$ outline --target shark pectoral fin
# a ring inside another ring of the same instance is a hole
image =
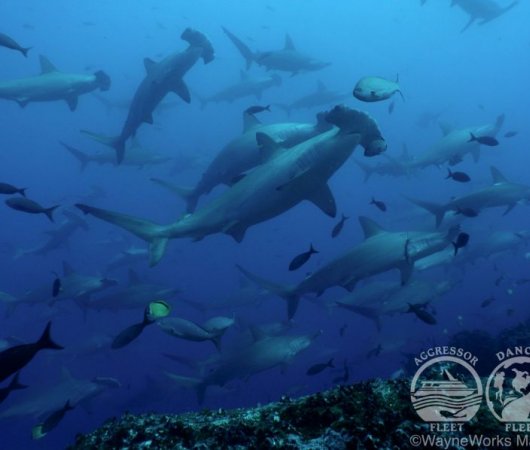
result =
[[[476,19],[476,17],[475,16],[471,16],[468,22],[461,31],[461,33],[465,32],[474,22]]]
[[[478,147],[474,149],[471,152],[472,157],[475,163],[479,162],[480,156],[480,148]]]
[[[15,100],[17,103],[21,108],[25,108],[28,104],[29,103],[29,99],[25,98],[16,98]]]
[[[401,285],[403,285],[407,284],[410,279],[411,278],[414,267],[414,263],[406,262],[408,261],[403,261],[401,265],[397,268],[400,270],[401,276]]]
[[[247,229],[246,225],[238,221],[233,221],[228,224],[223,230],[223,232],[231,236],[236,242],[240,243],[243,239]]]
[[[77,107],[78,103],[78,96],[72,96],[65,99],[65,100],[68,105],[70,110],[73,111],[75,111]]]
[[[357,285],[358,279],[357,278],[350,278],[345,282],[340,285],[349,292],[351,292],[355,289],[356,283]]]
[[[256,135],[256,141],[259,148],[260,154],[262,161],[269,159],[271,155],[282,148],[281,144],[275,141],[275,140],[265,133],[257,132]]]
[[[146,74],[148,75],[152,72],[154,67],[156,66],[156,62],[151,59],[146,57],[145,59],[144,57],[144,68],[145,66]]]
[[[148,114],[144,117],[143,122],[150,124],[153,124],[153,117],[151,113]]]
[[[503,214],[503,216],[507,215],[516,205],[518,203],[511,203],[513,204],[509,204]]]
[[[319,189],[314,191],[307,199],[315,205],[320,209],[327,215],[331,217],[335,217],[337,212],[336,203],[333,194],[327,183]]]
[[[177,80],[171,90],[176,93],[184,102],[189,103],[191,102],[191,95],[189,90],[187,86],[182,79]]]
[[[156,238],[151,241],[149,245],[149,262],[150,268],[154,266],[160,261],[164,254],[167,247],[168,238],[164,237],[165,238]]]

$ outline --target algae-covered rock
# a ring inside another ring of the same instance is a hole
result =
[[[410,435],[430,432],[429,425],[420,420],[412,408],[410,397],[410,379],[389,380],[375,380],[348,386],[337,387],[330,390],[294,400],[284,397],[278,402],[255,408],[198,412],[178,415],[157,415],[153,414],[137,416],[127,414],[118,419],[109,420],[102,427],[90,434],[77,436],[76,443],[70,450],[119,449],[271,449],[410,449]],[[499,423],[492,420],[484,404],[476,418],[464,426],[461,434],[466,435],[470,433],[499,434]],[[452,431],[451,436],[459,436],[459,432]]]

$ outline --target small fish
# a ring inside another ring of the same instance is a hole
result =
[[[339,330],[339,336],[341,337],[345,336],[344,335],[348,325],[347,324],[343,324],[343,325]]]
[[[512,316],[515,311],[513,308],[508,308],[506,311],[507,316],[510,316],[508,317]]]
[[[122,348],[128,345],[140,335],[146,327],[156,322],[158,319],[166,317],[170,312],[170,305],[164,301],[160,300],[158,301],[154,301],[148,304],[145,309],[143,321],[130,326],[121,331],[113,340],[111,344],[111,349],[117,349]]]
[[[271,111],[270,109],[270,105],[265,106],[261,106],[257,105],[256,106],[252,106],[248,108],[244,111],[245,113],[253,115],[264,111]]]
[[[455,181],[465,183],[465,182],[469,182],[471,179],[468,174],[459,171],[453,172],[448,168],[448,174],[446,178],[447,179],[452,179]]]
[[[470,133],[470,138],[467,142],[477,142],[480,144],[488,146],[496,146],[500,143],[498,141],[495,137],[489,136],[481,136],[477,137],[472,133]]]
[[[461,214],[465,216],[466,217],[476,217],[478,216],[478,212],[475,210],[471,208],[458,208],[455,212],[455,214]]]
[[[10,49],[18,51],[24,55],[26,58],[28,51],[32,48],[30,47],[26,48],[22,47],[13,39],[7,35],[2,33],[0,33],[0,46]]]
[[[495,280],[495,286],[499,286],[504,279],[504,277],[505,276],[501,275]]]
[[[359,80],[353,90],[353,96],[359,100],[366,102],[376,102],[388,99],[393,96],[396,92],[400,94],[404,101],[404,98],[399,85],[399,77],[396,77],[396,81],[392,81],[379,77],[367,76],[369,77],[364,77]]]
[[[70,400],[69,399],[61,409],[54,412],[47,417],[44,422],[36,426],[32,430],[32,435],[33,439],[40,439],[57,427],[64,417],[67,412],[75,408],[70,404]]]
[[[289,265],[289,271],[292,271],[296,270],[302,266],[310,259],[311,255],[312,255],[319,252],[313,248],[312,243],[309,250],[296,256],[291,262]]]
[[[18,390],[27,388],[28,386],[19,383],[19,377],[20,373],[18,371],[8,386],[4,388],[0,388],[0,404],[6,399],[13,390]]]
[[[504,137],[509,138],[516,136],[518,133],[518,131],[509,131],[504,134]]]
[[[454,255],[456,256],[459,249],[464,247],[468,244],[470,236],[466,233],[462,232],[457,236],[456,242],[452,242],[454,249]]]
[[[40,339],[36,342],[28,344],[23,344],[12,347],[0,352],[0,382],[4,380],[27,365],[40,350],[49,349],[61,350],[63,347],[55,343],[50,336],[51,322],[48,323]]]
[[[9,195],[18,193],[25,197],[25,192],[27,188],[18,188],[10,184],[6,183],[0,183],[0,194],[4,194]]]
[[[493,301],[495,301],[495,298],[492,296],[487,298],[481,302],[481,308],[483,308],[487,307],[492,304]]]
[[[389,104],[388,111],[389,115],[391,115],[393,113],[395,105],[395,101],[393,101]]]
[[[375,205],[377,208],[383,212],[387,211],[387,207],[385,203],[381,201],[377,200],[375,200],[372,196],[372,199],[370,203],[371,204]]]
[[[332,238],[334,238],[338,236],[341,232],[343,228],[345,221],[349,219],[349,217],[348,217],[343,214],[342,213],[342,217],[340,221],[336,224],[332,230],[331,235]]]
[[[530,279],[526,278],[521,278],[523,279],[519,279],[515,281],[515,285],[517,285],[517,286],[525,284],[530,282]]]
[[[60,278],[56,278],[53,283],[52,288],[52,297],[57,297],[61,291],[62,287]]]
[[[333,358],[332,358],[326,363],[319,363],[312,366],[306,371],[306,375],[311,376],[317,375],[323,371],[327,368],[334,368],[333,362]]]
[[[38,214],[42,213],[46,215],[50,221],[54,222],[53,215],[54,210],[60,206],[58,205],[49,208],[45,208],[33,201],[29,199],[21,197],[13,197],[6,200],[5,203],[12,209],[24,212],[31,214]]]
[[[424,305],[416,304],[413,305],[409,303],[409,308],[408,313],[414,313],[417,317],[418,318],[424,322],[430,325],[435,325],[437,322],[434,316],[425,310],[425,303]]]

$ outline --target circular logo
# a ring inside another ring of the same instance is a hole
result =
[[[442,356],[430,360],[421,366],[415,374],[411,384],[411,398],[413,406],[417,413],[425,422],[467,422],[477,413],[482,399],[483,391],[479,376],[470,364],[458,358],[449,356]]]
[[[487,382],[486,389],[486,398],[488,407],[492,413],[499,421],[506,422],[530,422],[530,357],[521,356],[507,359],[502,362],[494,369]]]

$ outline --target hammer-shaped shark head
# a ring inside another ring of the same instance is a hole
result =
[[[378,155],[387,150],[387,144],[381,133],[375,120],[365,113],[360,111],[349,108],[344,105],[337,105],[332,110],[327,113],[326,120],[341,129],[341,131],[349,134],[358,133],[361,135],[361,144],[365,150],[364,155],[369,157]]]
[[[215,54],[212,44],[204,34],[194,29],[190,28],[186,28],[182,34],[180,38],[189,43],[190,47],[198,47],[202,48],[202,57],[205,65],[214,60]]]

